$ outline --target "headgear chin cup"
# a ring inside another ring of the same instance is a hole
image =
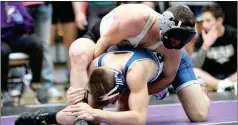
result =
[[[124,88],[124,84],[125,80],[124,78],[124,74],[120,71],[113,70],[114,74],[113,82],[114,86],[114,87],[111,91],[104,95],[97,98],[101,101],[106,101],[115,97],[119,95],[123,92]]]
[[[171,11],[166,11],[161,15],[159,21],[160,19],[160,31],[163,35],[161,36],[161,40],[166,48],[171,49],[181,49],[186,44],[192,40],[192,39],[196,34],[195,29],[192,27],[181,27],[182,23],[182,21],[179,21],[175,19]]]

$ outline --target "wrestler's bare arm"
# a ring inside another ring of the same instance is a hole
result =
[[[181,50],[170,50],[166,49],[165,51],[166,55],[164,55],[164,62],[163,73],[160,79],[156,80],[155,83],[148,86],[149,92],[150,95],[156,93],[157,93],[166,88],[171,84],[175,77],[178,69],[179,67],[180,62],[181,58]]]
[[[96,44],[94,52],[94,58],[95,58],[102,54],[109,46],[114,45],[120,42],[124,39],[128,37],[133,37],[138,35],[143,29],[150,16],[151,10],[147,12],[146,10],[146,12],[136,9],[138,10],[134,10],[131,8],[117,8],[116,10],[115,8],[114,19],[115,20],[107,32],[100,37]],[[147,7],[147,8],[151,9],[152,8]]]

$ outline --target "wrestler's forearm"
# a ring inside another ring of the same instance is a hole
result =
[[[104,123],[120,125],[139,125],[144,123],[142,123],[141,121],[140,123],[141,119],[135,111],[129,111],[117,112],[107,111],[96,109],[95,108],[94,115],[94,116],[96,119],[97,120]]]
[[[149,95],[151,95],[159,92],[168,87],[169,87],[170,84],[168,84],[172,82],[173,81],[169,79],[171,78],[161,78],[161,79],[156,81],[152,84],[149,85],[148,88]]]
[[[98,57],[104,52],[105,52],[105,51],[108,47],[109,46],[109,42],[108,42],[107,38],[101,37],[97,42],[95,46],[94,53],[94,59]]]

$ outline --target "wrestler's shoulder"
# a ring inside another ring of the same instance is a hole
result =
[[[123,19],[136,20],[134,21],[138,20],[139,21],[141,19],[149,18],[150,15],[153,10],[154,9],[152,9],[147,6],[140,4],[142,5],[138,4],[124,4],[126,5],[122,5],[116,8],[114,11],[116,15],[116,17],[120,17],[118,18],[122,17]]]

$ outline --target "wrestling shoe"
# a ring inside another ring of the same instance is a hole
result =
[[[228,88],[232,88],[233,87],[233,83],[228,79],[223,79],[225,80],[220,80],[217,85],[217,93],[219,93],[223,92]]]
[[[164,89],[158,93],[154,94],[154,95],[158,100],[162,100],[167,96],[169,95],[167,87],[166,89]]]
[[[76,121],[74,125],[90,125],[90,123],[88,121],[84,120],[79,120],[77,121]]]
[[[40,110],[34,113],[25,112],[23,113],[16,119],[15,124],[16,125],[41,125],[56,124],[56,123],[55,119],[48,119],[51,117],[48,117],[53,115],[53,113],[46,112],[45,110]],[[53,117],[55,117],[54,115]]]

